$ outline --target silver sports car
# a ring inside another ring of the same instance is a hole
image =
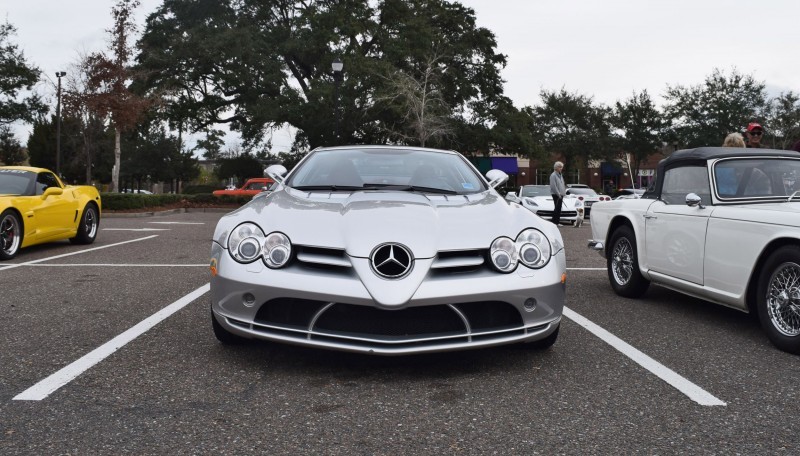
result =
[[[494,189],[509,177],[500,170],[489,170],[486,181],[471,163],[457,152],[398,146],[351,146],[314,149],[287,176],[285,167],[273,164],[266,172],[279,183],[274,191],[221,218],[215,230],[211,252],[211,318],[215,335],[222,343],[237,343],[252,338],[346,351],[391,355],[455,350],[521,342],[546,349],[556,341],[564,305],[566,273],[563,241],[557,228],[519,205],[507,203]]]

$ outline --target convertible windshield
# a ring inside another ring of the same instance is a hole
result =
[[[387,190],[450,194],[464,194],[477,193],[486,190],[486,184],[463,157],[457,154],[418,149],[390,148],[375,149],[365,148],[344,149],[320,150],[313,153],[301,163],[288,179],[287,185],[295,189],[306,190],[352,191],[359,190]]]
[[[771,159],[750,159],[731,159],[718,161],[714,166],[713,171],[717,195],[722,199],[788,197],[800,188],[798,180],[800,176],[800,159],[779,158]]]
[[[37,175],[33,172],[15,169],[0,169],[0,195],[26,195],[30,193],[31,184]]]

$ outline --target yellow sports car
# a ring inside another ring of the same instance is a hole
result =
[[[12,166],[0,167],[0,260],[8,260],[13,258],[21,248],[42,243],[65,239],[77,244],[90,244],[95,240],[98,230],[101,207],[101,200],[98,190],[91,186],[78,186],[66,185],[52,172],[43,168]]]

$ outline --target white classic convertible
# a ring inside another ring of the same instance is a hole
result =
[[[642,296],[651,282],[690,295],[757,315],[764,330],[773,344],[785,351],[800,355],[800,180],[800,154],[791,151],[710,147],[677,151],[659,163],[655,184],[639,199],[614,200],[595,207],[592,216],[592,237],[588,245],[606,257],[610,284],[618,295],[634,298]]]

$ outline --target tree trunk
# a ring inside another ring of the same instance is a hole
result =
[[[114,152],[115,158],[115,162],[113,171],[112,176],[112,192],[119,192],[119,181],[121,149],[121,133],[119,127],[115,127],[115,148]]]

